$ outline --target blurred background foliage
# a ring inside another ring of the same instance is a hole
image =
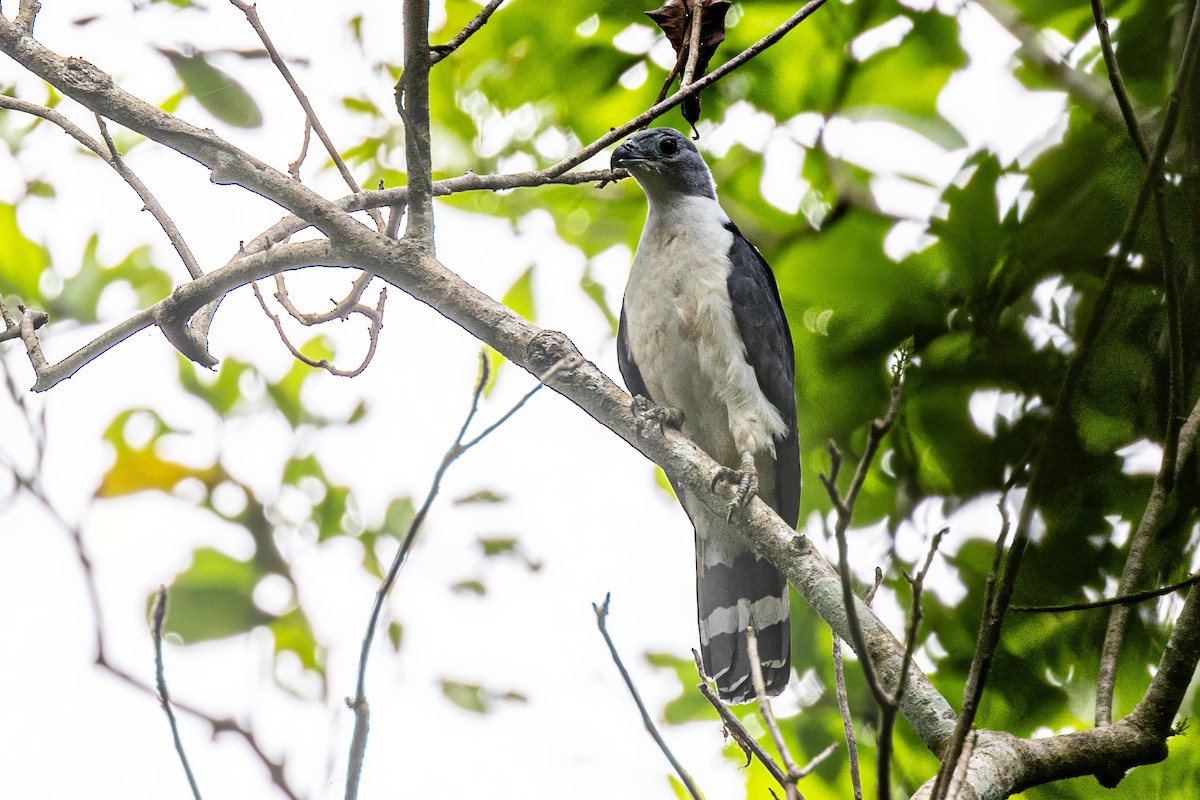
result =
[[[920,0],[831,0],[783,41],[706,91],[698,145],[710,158],[724,206],[772,263],[795,338],[807,533],[820,532],[830,506],[816,475],[828,468],[828,440],[854,458],[863,446],[865,425],[886,406],[890,355],[905,345],[911,354],[900,416],[858,504],[855,523],[886,539],[886,585],[903,608],[911,592],[904,580],[925,545],[903,542],[970,505],[994,505],[1004,482],[1043,438],[1069,356],[1090,316],[1107,267],[1146,171],[1113,107],[1087,0],[988,2],[1012,31],[1059,55],[1094,91],[1070,91],[1053,71],[1014,56],[1007,68],[1028,87],[1061,99],[1062,117],[1035,145],[1014,156],[974,147],[943,112],[944,88],[971,61],[960,34],[961,5]],[[512,0],[464,47],[436,66],[431,77],[435,178],[546,167],[651,106],[674,56],[661,33],[628,1],[545,3]],[[1112,593],[1151,482],[1132,457],[1160,447],[1169,413],[1163,243],[1152,209],[1133,240],[1132,257],[1119,271],[1106,323],[1073,402],[1068,430],[1053,443],[1055,466],[1015,599],[1018,604],[1079,602]],[[363,568],[379,576],[378,539],[404,532],[413,504],[401,497],[374,528],[357,518],[352,489],[332,483],[314,456],[298,454],[283,468],[278,485],[303,503],[262,504],[216,460],[203,466],[175,464],[156,455],[155,442],[176,433],[152,411],[132,408],[114,419],[106,435],[117,456],[96,493],[100,500],[142,491],[182,494],[253,537],[255,550],[246,560],[203,549],[173,582],[171,627],[187,643],[264,627],[308,669],[320,675],[323,656],[296,598],[279,613],[266,613],[253,603],[254,586],[270,575],[295,583],[272,534],[282,526],[307,529],[320,540],[351,535],[363,541]],[[1090,726],[1104,612],[1010,616],[977,724],[1028,737]],[[464,193],[441,202],[518,223],[532,213],[550,214],[559,236],[590,259],[579,287],[612,323],[622,287],[598,284],[590,263],[634,248],[644,214],[644,197],[627,181],[614,186]],[[139,247],[117,264],[99,263],[93,242],[81,267],[62,278],[41,246],[21,233],[13,206],[0,205],[0,290],[8,300],[48,310],[57,323],[91,324],[106,288],[125,283],[140,307],[166,295],[172,282]],[[920,658],[939,689],[957,705],[972,653],[995,530],[975,524],[974,537],[943,554],[959,587],[925,594]],[[1157,137],[1193,3],[1170,0],[1109,2],[1117,55],[1147,142]],[[1195,397],[1200,102],[1186,96],[1163,193],[1185,309],[1184,409]],[[213,377],[181,362],[179,382],[221,419],[270,409],[296,427],[353,426],[362,412],[327,419],[305,406],[300,393],[310,369],[299,364],[275,383],[248,364],[227,358]],[[801,762],[841,737],[827,628],[796,601],[793,652],[802,687],[821,686],[783,727]],[[216,119],[247,128],[260,123],[258,105],[237,80],[236,58],[261,58],[256,52],[214,54],[160,50],[180,81],[166,108],[194,95]],[[341,101],[361,122],[361,137],[342,152],[364,186],[403,184],[403,133],[393,109],[356,94]],[[1176,603],[1170,598],[1138,607],[1124,648],[1117,689],[1117,714],[1127,713],[1141,695],[1162,649]],[[1165,764],[1139,769],[1106,797],[1172,797],[1200,771],[1200,749],[1182,735]],[[716,67],[795,12],[794,2],[733,3]],[[872,130],[877,150],[917,139],[926,159],[956,165],[942,180],[923,163],[849,156],[836,131]],[[692,661],[679,654],[653,654],[650,662],[679,676],[682,695],[662,711],[669,724],[717,718],[695,692]],[[936,770],[936,761],[903,724],[896,729],[895,792],[906,797]],[[1186,514],[1159,548],[1157,581],[1177,580],[1196,568],[1196,530]],[[846,671],[863,754],[864,784],[872,785],[874,709],[852,658]],[[842,748],[802,783],[809,800],[848,796],[847,756]],[[516,694],[448,680],[442,688],[454,703],[480,713]],[[446,42],[481,9],[472,0],[446,0],[444,22],[429,39]],[[537,296],[528,270],[503,298],[530,319],[555,298]],[[1080,779],[1026,791],[1029,798],[1095,798],[1095,781]],[[41,123],[0,111],[0,137],[14,153]],[[748,797],[765,797],[769,778],[757,767],[745,771]],[[520,553],[517,541],[481,542],[482,558]],[[798,188],[788,199],[764,198],[780,182]],[[55,188],[31,182],[28,197],[52,196]],[[469,578],[455,590],[484,594],[484,584]],[[689,130],[676,109],[658,122]],[[317,359],[330,348],[318,337],[305,352]],[[379,72],[394,80],[400,64],[379,63]],[[361,38],[364,19],[353,18],[347,30]],[[725,126],[753,133],[722,136]]]

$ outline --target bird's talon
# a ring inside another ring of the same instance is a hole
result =
[[[678,409],[654,405],[652,401],[640,394],[633,397],[630,408],[635,421],[635,432],[640,438],[646,436],[651,426],[657,424],[660,435],[664,433],[667,426],[678,430],[683,423],[683,413]]]
[[[727,507],[727,522],[731,521],[734,514],[738,509],[745,507],[758,490],[758,477],[752,454],[743,452],[741,462],[741,470],[723,466],[718,469],[712,480],[711,489],[715,491],[717,484],[721,482],[729,483],[734,486],[734,494]]]

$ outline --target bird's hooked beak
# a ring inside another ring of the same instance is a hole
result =
[[[613,152],[611,157],[610,166],[613,169],[626,167],[631,164],[641,162],[645,160],[640,154],[634,142],[630,140],[626,140],[617,147]]]

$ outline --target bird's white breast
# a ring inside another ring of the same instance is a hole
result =
[[[727,283],[731,265],[728,257],[733,233],[725,228],[728,218],[715,200],[701,197],[675,198],[669,208],[652,206],[635,256],[624,300],[627,343],[649,392],[656,404],[680,409],[684,414],[683,431],[721,463],[735,467],[742,452],[774,455],[773,439],[787,431],[781,415],[761,392],[733,313]]]

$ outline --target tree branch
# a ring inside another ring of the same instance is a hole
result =
[[[1091,0],[1091,4],[1095,26],[1099,36],[1103,58],[1121,115],[1133,143],[1144,161],[1149,161],[1149,151],[1142,136],[1137,119],[1123,81],[1112,43],[1110,31],[1102,0]]]
[[[309,126],[316,133],[338,171],[352,192],[357,193],[362,190],[347,167],[318,117],[306,94],[298,84],[286,62],[275,46],[257,12],[256,5],[238,0],[230,0],[232,5],[242,11],[249,23],[254,29],[273,63],[289,87],[304,111],[307,118],[305,140],[307,144]],[[369,213],[377,229],[383,231],[384,225],[382,217],[377,210]],[[307,148],[305,144],[301,157],[289,167],[289,173],[298,177],[299,165]]]
[[[430,130],[429,85],[430,54],[428,37],[429,19],[429,0],[403,0],[404,28],[404,72],[397,86],[397,107],[401,112],[405,130],[408,194],[408,221],[404,238],[417,242],[432,253],[434,225],[432,203],[433,196]]]
[[[756,698],[756,704],[770,736],[783,763],[785,778],[783,786],[787,800],[804,800],[797,783],[800,778],[800,771],[794,761],[773,713],[763,677],[757,642],[757,637],[753,627],[747,627],[746,632],[747,656],[751,670],[751,678]]]
[[[490,2],[447,43],[430,47],[430,66],[436,65],[454,52],[487,23],[492,15],[505,0],[490,0]]]
[[[152,214],[176,250],[190,275],[195,278],[202,274],[202,270],[173,221],[147,187],[124,162],[110,136],[102,116],[95,115],[105,144],[97,141],[64,116],[52,109],[5,95],[0,95],[0,108],[16,111],[39,117],[57,126],[112,167],[134,190],[142,201],[145,209]]]
[[[692,651],[701,683],[696,687],[718,713],[728,733],[738,745],[746,756],[748,766],[752,756],[756,757],[781,786],[785,786],[787,782],[787,775],[784,771],[748,731],[742,723],[724,703],[710,685],[711,680],[704,671],[702,656],[694,648]]]
[[[1147,167],[1147,173],[1121,243],[1109,266],[1108,287],[1118,254],[1123,264],[1131,248],[1140,208],[1144,208],[1146,196],[1161,178],[1161,172],[1179,112],[1180,98],[1188,94],[1200,37],[1200,7],[1193,7],[1174,88],[1168,100],[1163,125]],[[1134,590],[1144,574],[1144,556],[1163,520],[1164,505],[1170,502],[1172,515],[1178,499],[1172,489],[1185,446],[1181,442],[1183,431],[1173,419],[1168,425],[1168,434],[1173,440],[1164,445],[1164,457],[1139,529],[1132,542],[1117,592],[1123,595]],[[1117,662],[1128,613],[1128,606],[1116,606],[1111,614],[1102,651],[1097,686],[1096,721],[1099,726],[1111,722]],[[1181,339],[1177,334],[1178,295],[1171,289],[1175,279],[1173,267],[1167,277],[1168,305],[1172,375],[1169,416],[1175,416],[1180,393],[1178,388]],[[1097,303],[1096,315],[1088,326],[1088,333],[1097,328],[1102,306]],[[1200,416],[1200,402],[1192,414]]]
[[[691,776],[678,760],[663,739],[645,705],[620,657],[618,651],[607,630],[606,623],[609,611],[611,594],[607,594],[602,604],[592,604],[596,617],[596,624],[609,650],[611,656],[639,712],[645,728],[669,762],[693,800],[703,800],[703,796]]]
[[[185,772],[193,797],[197,800],[201,800],[201,795],[181,740],[165,679],[162,648],[162,630],[167,608],[167,587],[161,584],[156,594],[152,615],[152,635],[155,652],[156,683],[160,704],[167,716],[172,733],[175,748]]]
[[[369,707],[365,692],[366,668],[384,602],[393,589],[423,523],[440,489],[442,479],[449,468],[456,460],[505,422],[533,396],[545,384],[540,382],[496,422],[474,438],[464,442],[465,435],[478,410],[480,400],[488,381],[490,370],[485,355],[481,350],[479,375],[468,411],[454,441],[444,455],[434,474],[430,487],[421,506],[417,511],[376,594],[366,631],[362,641],[358,667],[355,697],[346,699],[347,706],[354,712],[355,722],[347,768],[346,800],[353,800],[357,797],[369,726]],[[556,364],[547,371],[544,379],[549,380],[560,367]]]
[[[677,481],[694,491],[715,513],[723,513],[728,499],[708,490],[718,465],[682,435],[669,430],[664,437],[640,437],[634,430],[629,396],[585,359],[563,335],[539,329],[461,279],[411,242],[386,238],[347,215],[344,204],[331,202],[216,136],[174,118],[116,88],[109,77],[82,59],[63,59],[20,34],[10,23],[0,18],[0,49],[71,97],[112,119],[210,167],[217,181],[242,185],[272,200],[323,231],[331,243],[280,244],[293,221],[284,220],[246,246],[246,255],[236,260],[238,272],[223,268],[178,288],[157,312],[167,321],[185,317],[224,292],[279,270],[260,262],[256,271],[247,264],[262,251],[315,245],[328,255],[306,261],[319,264],[336,254],[337,263],[369,270],[426,304],[535,375],[544,373],[567,356],[572,360],[546,382],[661,466]],[[789,580],[843,638],[849,636],[838,576],[805,537],[799,536],[756,497],[739,517],[749,538],[761,555],[782,567]],[[936,752],[952,731],[954,713],[923,674],[913,674],[900,709],[926,744]],[[659,114],[731,71],[778,40],[818,8],[824,0],[814,0],[757,44],[647,113]],[[859,600],[865,647],[874,665],[890,680],[897,678],[903,651],[898,641]],[[610,134],[564,162],[542,171],[541,182],[549,182],[641,123],[637,120],[627,129]],[[396,204],[392,197],[381,204]]]
[[[35,366],[37,378],[32,390],[45,391],[71,377],[105,352],[141,330],[157,325],[166,334],[168,330],[182,330],[181,318],[185,320],[207,303],[210,297],[219,298],[236,288],[281,271],[301,268],[320,263],[329,266],[335,265],[328,243],[320,240],[281,244],[270,250],[235,258],[229,265],[209,273],[197,280],[178,287],[173,294],[115,326],[59,362]]]

